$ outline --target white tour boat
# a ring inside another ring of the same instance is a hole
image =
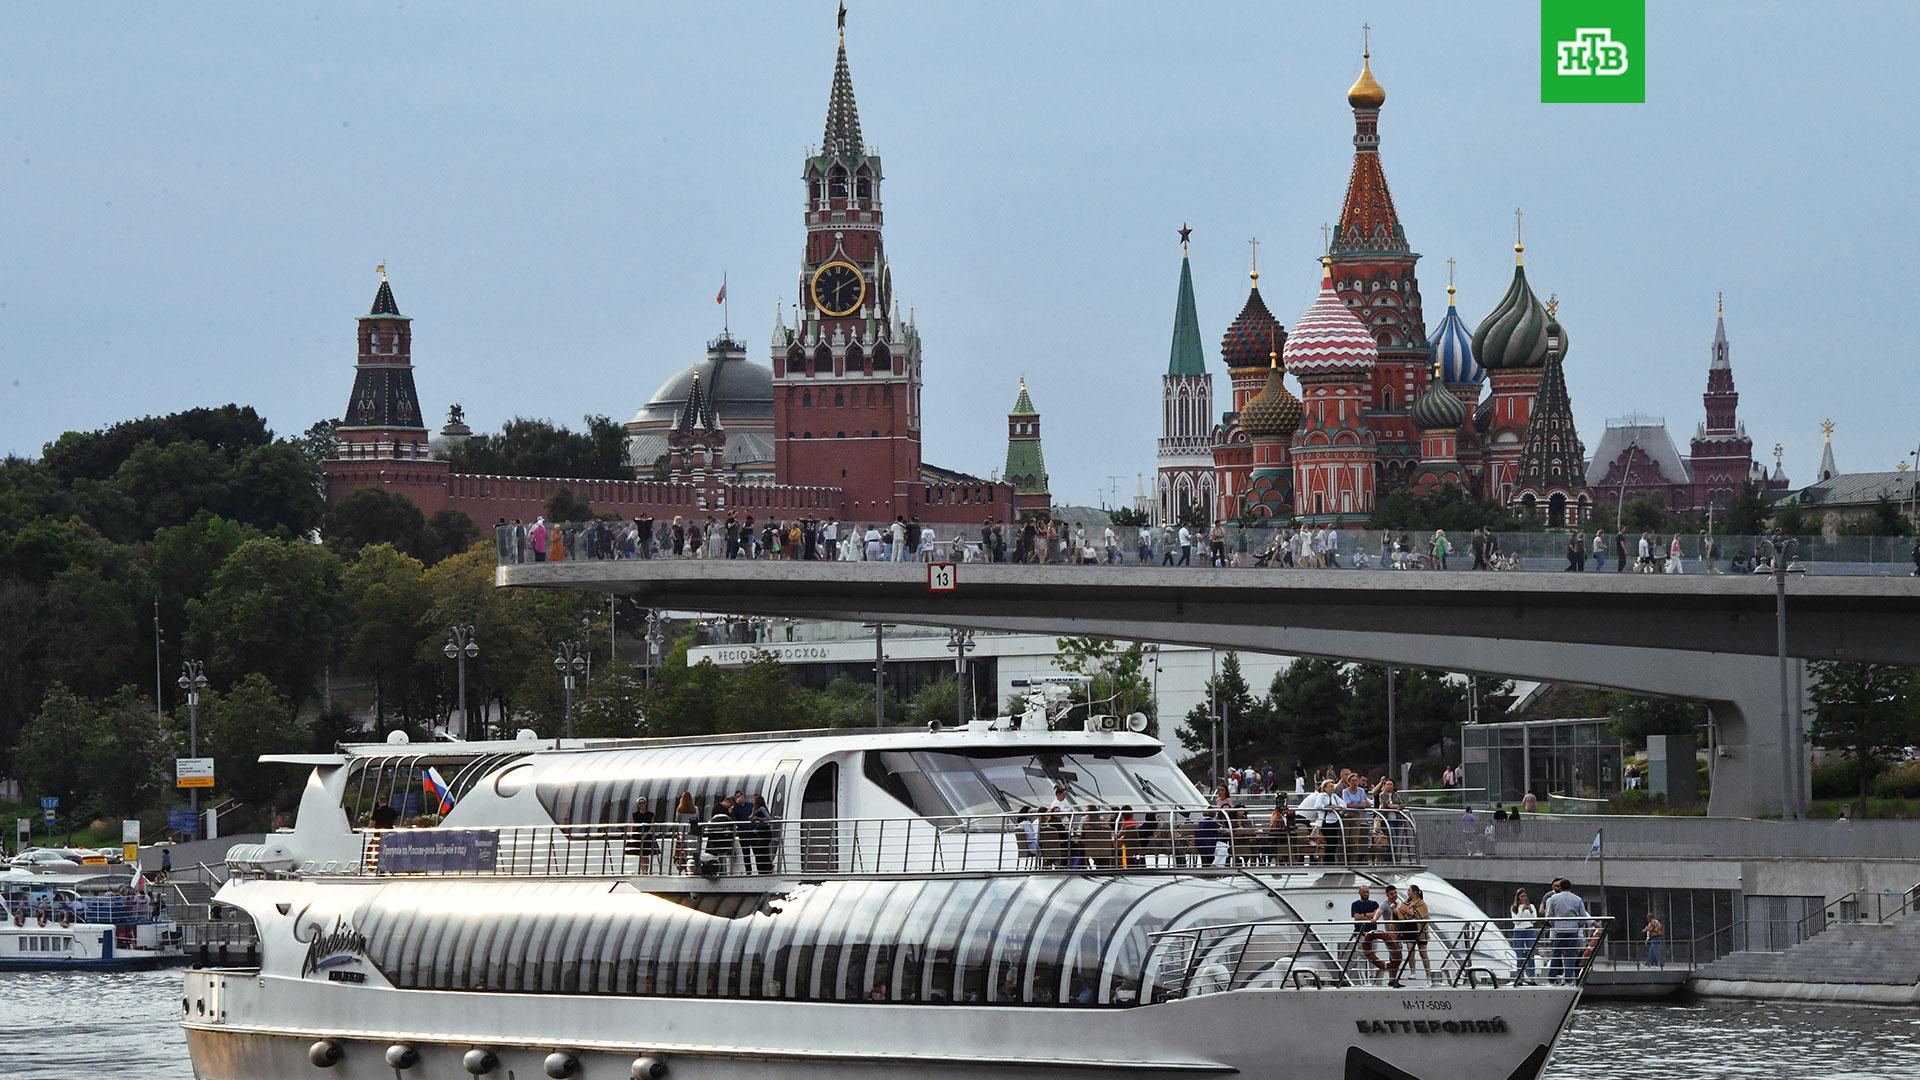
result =
[[[132,970],[185,964],[180,928],[166,915],[151,886],[124,875],[101,871],[40,872],[15,867],[0,872],[0,970]]]
[[[1124,731],[1021,731],[981,722],[956,730],[759,734],[674,740],[383,744],[271,759],[312,766],[293,831],[232,851],[216,907],[259,930],[259,967],[192,969],[181,1002],[196,1077],[211,1080],[310,1077],[676,1078],[1286,1076],[1356,1080],[1534,1080],[1569,1021],[1598,931],[1584,923],[1551,939],[1562,972],[1525,945],[1534,930],[1491,918],[1419,863],[1417,837],[1404,814],[1361,811],[1321,825],[1285,814],[1211,809],[1153,738]],[[1424,890],[1429,919],[1356,928],[1349,911],[1359,887]],[[715,802],[738,792],[765,805],[761,816],[715,818]]]

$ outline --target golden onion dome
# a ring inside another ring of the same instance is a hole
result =
[[[1266,384],[1243,408],[1240,419],[1243,430],[1255,440],[1289,439],[1299,427],[1303,416],[1303,404],[1287,390],[1283,383],[1277,353],[1270,354],[1269,374]]]
[[[1386,97],[1384,89],[1374,76],[1370,69],[1370,53],[1363,53],[1363,70],[1350,88],[1347,96],[1351,107],[1358,109],[1380,109],[1383,105]]]

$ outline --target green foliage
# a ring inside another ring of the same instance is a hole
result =
[[[262,418],[251,408],[230,404],[216,408],[196,408],[165,416],[126,421],[95,432],[68,432],[44,449],[41,462],[64,487],[83,479],[103,480],[114,475],[143,443],[163,447],[177,443],[197,443],[229,462],[236,462],[245,450],[270,443],[273,437]]]
[[[1122,644],[1111,639],[1081,636],[1057,639],[1059,655],[1056,665],[1062,673],[1089,678],[1090,683],[1074,692],[1072,705],[1064,715],[1055,719],[1056,728],[1080,731],[1088,718],[1087,699],[1091,697],[1094,715],[1109,714],[1124,717],[1135,711],[1147,714],[1150,733],[1158,735],[1158,721],[1152,686],[1147,673],[1147,658],[1144,646],[1136,642]],[[1229,653],[1229,659],[1238,673],[1238,659]]]
[[[633,475],[626,461],[626,433],[623,427],[604,415],[584,416],[585,431],[579,433],[547,421],[518,418],[508,421],[497,435],[477,434],[449,454],[453,471],[462,473],[594,479],[627,479]]]
[[[95,705],[56,682],[48,692],[38,714],[24,727],[15,756],[15,768],[25,797],[52,795],[60,799],[65,813],[71,814],[81,807],[83,797],[92,793],[86,758],[75,750],[88,744],[95,721]]]
[[[423,533],[421,550],[417,553],[426,564],[431,565],[453,555],[465,552],[481,539],[481,530],[465,512],[451,508],[438,511],[427,520]]]
[[[189,648],[208,663],[208,675],[218,685],[229,685],[249,673],[262,673],[281,694],[296,704],[306,701],[329,654],[336,623],[341,568],[338,558],[326,549],[307,542],[263,537],[246,541],[229,556],[212,578],[204,594],[187,602]]]
[[[957,701],[958,681],[949,677],[936,680],[920,687],[909,699],[906,705],[906,723],[916,727],[925,727],[931,722],[950,727],[955,725],[960,715]]]
[[[1738,537],[1763,535],[1767,530],[1769,506],[1761,496],[1758,485],[1750,481],[1743,485],[1739,493],[1728,507],[1716,517],[1715,530],[1717,535]]]
[[[634,738],[648,736],[647,701],[644,682],[629,665],[618,663],[596,672],[592,686],[576,706],[575,729],[576,736],[598,738]]]
[[[546,505],[546,516],[549,521],[586,521],[591,519],[593,515],[592,508],[586,500],[576,497],[569,486],[561,485],[554,490]]]
[[[375,730],[384,730],[389,708],[413,724],[428,720],[434,700],[435,661],[441,637],[433,632],[425,620],[432,600],[424,577],[425,567],[417,560],[384,543],[366,546],[342,575],[343,622],[338,641],[349,664],[372,677],[376,692]]]
[[[1149,515],[1145,512],[1131,507],[1121,507],[1108,511],[1109,520],[1112,525],[1119,527],[1147,527],[1150,523]]]
[[[1216,674],[1208,679],[1204,699],[1192,708],[1185,717],[1179,736],[1183,746],[1197,753],[1208,751],[1214,740],[1214,727],[1220,716],[1227,720],[1228,737],[1236,747],[1258,740],[1270,722],[1246,681],[1236,652],[1228,651],[1219,663]]]
[[[1773,513],[1773,529],[1787,536],[1806,536],[1821,533],[1822,525],[1817,515],[1809,514],[1797,505],[1787,503]]]
[[[368,545],[386,543],[403,552],[416,555],[422,550],[426,523],[422,512],[409,500],[402,496],[376,488],[357,488],[338,502],[327,512],[323,533],[327,546],[340,555],[349,556]]]
[[[1483,527],[1499,531],[1521,531],[1528,525],[1522,516],[1494,503],[1476,498],[1455,485],[1448,484],[1433,492],[1418,494],[1404,490],[1393,493],[1378,501],[1375,511],[1368,524],[1368,529],[1424,531],[1429,532],[1435,529],[1467,533]]]
[[[1811,795],[1814,800],[1856,798],[1861,787],[1857,766],[1851,758],[1837,756],[1827,756],[1813,763],[1810,772]]]
[[[56,683],[47,695],[40,712],[23,733],[16,760],[24,793],[59,796],[64,817],[82,820],[97,813],[131,818],[158,800],[174,754],[149,704],[131,687],[123,688],[104,701],[83,697]]]
[[[1872,787],[1875,796],[1882,799],[1920,799],[1920,762],[1909,761],[1889,768],[1876,779]]]
[[[296,720],[286,698],[261,674],[253,672],[224,693],[204,693],[201,700],[202,730],[201,753],[216,758],[216,790],[257,807],[274,805],[280,793],[304,779],[286,766],[258,762],[260,755],[304,752],[308,744],[308,733]]]
[[[1709,721],[1708,710],[1704,704],[1692,700],[1615,693],[1608,698],[1607,712],[1611,720],[1611,732],[1629,752],[1643,751],[1649,735],[1666,735],[1683,739],[1685,745],[1692,746],[1697,743],[1698,733]]]
[[[1917,699],[1915,669],[1889,665],[1836,661],[1814,661],[1807,666],[1814,681],[1809,691],[1813,718],[1808,730],[1810,740],[1821,749],[1845,755],[1854,764],[1860,799],[1866,800],[1870,781],[1879,774],[1899,748],[1920,740],[1920,703]]]
[[[1867,514],[1861,517],[1843,522],[1838,528],[1839,534],[1854,536],[1913,536],[1913,527],[1900,505],[1895,503],[1883,493]]]
[[[1205,529],[1210,527],[1211,521],[1207,507],[1196,503],[1185,508],[1178,516],[1174,524],[1178,526],[1185,526],[1191,529]]]

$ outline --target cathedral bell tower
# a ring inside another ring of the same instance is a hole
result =
[[[422,417],[411,364],[411,320],[399,312],[383,264],[378,270],[381,280],[370,312],[358,319],[356,375],[347,409],[337,428],[340,444],[338,453],[341,458],[412,460],[431,457],[428,435]]]
[[[913,325],[900,319],[882,236],[881,160],[864,145],[845,47],[845,6],[839,10],[840,38],[822,143],[803,165],[805,244],[797,282],[798,316],[794,329],[779,332],[773,343],[776,477],[784,484],[841,488],[845,515],[855,520],[885,520],[916,513],[921,489],[920,340]]]

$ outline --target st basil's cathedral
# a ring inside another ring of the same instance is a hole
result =
[[[1320,292],[1288,332],[1261,297],[1257,262],[1246,303],[1223,335],[1221,353],[1230,381],[1230,407],[1216,415],[1188,262],[1191,229],[1181,229],[1182,259],[1171,355],[1163,383],[1163,426],[1158,448],[1155,517],[1166,524],[1203,513],[1209,520],[1287,520],[1312,525],[1364,526],[1380,496],[1402,489],[1425,494],[1451,485],[1482,499],[1537,513],[1550,528],[1583,524],[1593,508],[1563,369],[1568,343],[1552,303],[1541,303],[1526,276],[1523,246],[1516,236],[1514,278],[1502,299],[1471,333],[1459,314],[1451,280],[1446,311],[1430,333],[1424,318],[1414,253],[1398,217],[1381,161],[1379,123],[1386,92],[1371,71],[1369,51],[1347,97],[1355,118],[1353,165],[1339,222],[1320,261]],[[1296,397],[1282,376],[1290,371],[1301,385]]]

